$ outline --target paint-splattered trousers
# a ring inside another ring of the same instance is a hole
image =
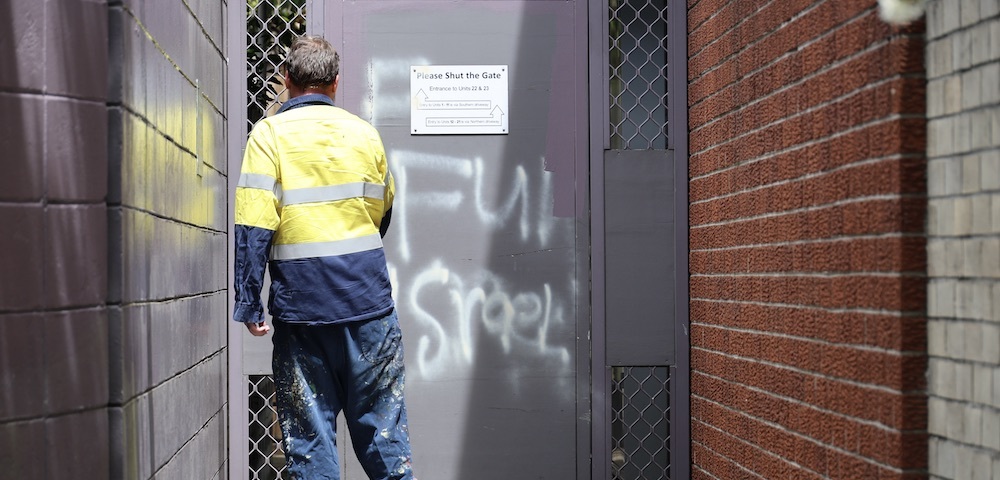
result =
[[[275,321],[273,371],[277,394],[277,409],[289,474],[296,480],[340,480],[340,468],[336,445],[336,416],[343,411],[357,457],[371,479],[413,479],[404,396],[404,372],[402,339],[396,312],[381,318],[342,324],[312,326]]]

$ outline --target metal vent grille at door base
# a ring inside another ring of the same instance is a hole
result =
[[[263,375],[249,375],[249,408],[250,464],[249,480],[273,480],[284,479],[285,459],[281,446],[281,433],[278,424],[274,402],[275,396],[275,388],[271,376]]]
[[[611,455],[613,480],[670,479],[669,390],[669,367],[651,367],[629,366],[625,367],[614,367],[612,371],[612,434]]]

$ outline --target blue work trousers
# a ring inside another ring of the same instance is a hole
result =
[[[357,457],[370,479],[412,480],[411,455],[404,399],[404,371],[402,338],[396,313],[392,312],[382,318],[331,325],[310,325],[276,322],[273,338],[273,374],[276,387],[277,409],[289,473],[296,480],[340,480],[340,469],[336,445],[336,416],[343,411]]]

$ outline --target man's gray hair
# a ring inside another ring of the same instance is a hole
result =
[[[304,35],[294,39],[283,65],[285,74],[292,83],[300,88],[324,87],[333,83],[339,73],[339,54],[333,46],[321,36]]]

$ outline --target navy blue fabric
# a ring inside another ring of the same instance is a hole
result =
[[[316,324],[340,323],[381,317],[389,313],[394,307],[384,251],[380,248],[372,250],[338,256],[297,259],[270,262],[271,288],[268,307],[271,316],[284,322]]]
[[[276,113],[279,114],[285,111],[299,107],[309,105],[324,105],[334,106],[333,100],[328,96],[321,94],[306,94],[291,99],[282,104],[282,105]]]
[[[268,259],[274,231],[258,227],[236,224],[235,229],[235,274],[234,285],[235,297],[234,320],[240,322],[258,323],[264,321],[264,316],[260,296],[264,272]]]
[[[243,225],[235,225],[236,249],[235,262],[235,302],[234,321],[258,323],[264,320],[263,307],[260,299],[265,265],[269,267],[271,283],[267,310],[274,319],[292,323],[325,324],[349,322],[381,317],[393,311],[394,305],[384,252],[382,248],[339,256],[309,258],[268,262],[274,231]]]
[[[379,228],[380,236],[384,238],[388,230],[391,220],[392,210],[391,206],[384,214]]]
[[[395,311],[381,318],[338,325],[312,326],[275,322],[272,365],[276,391],[276,406],[286,454],[288,472],[292,478],[303,480],[340,480],[340,470],[336,442],[337,415],[342,411],[351,436],[354,450],[368,477],[374,479],[413,480],[404,391],[405,376],[402,337]]]

